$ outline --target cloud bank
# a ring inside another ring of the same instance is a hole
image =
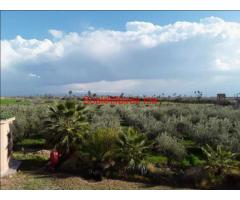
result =
[[[222,19],[214,17],[209,17],[196,22],[179,21],[172,24],[162,26],[148,22],[135,21],[127,22],[125,31],[98,29],[89,29],[80,33],[72,32],[68,33],[58,30],[50,29],[51,39],[40,40],[36,39],[26,39],[20,36],[10,40],[1,40],[1,47],[2,94],[16,95],[44,93],[63,93],[70,89],[74,92],[85,92],[89,90],[96,92],[113,92],[117,93],[121,92],[139,94],[151,94],[172,93],[191,94],[194,90],[199,89],[210,95],[220,91],[233,95],[240,87],[240,23],[234,22],[227,22]]]

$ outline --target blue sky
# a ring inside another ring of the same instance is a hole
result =
[[[1,66],[2,78],[1,83],[2,95],[29,95],[49,93],[64,94],[70,89],[77,93],[83,93],[89,90],[99,93],[113,93],[146,94],[150,95],[163,93],[168,94],[174,93],[192,95],[194,90],[201,90],[206,96],[214,95],[218,92],[225,92],[230,96],[240,91],[240,11],[234,11],[2,11],[1,16],[1,47],[2,53]]]
[[[119,30],[124,30],[126,21],[145,21],[154,23],[164,25],[178,21],[198,21],[202,18],[212,16],[219,17],[227,21],[232,21],[240,22],[240,15],[239,11],[36,11],[2,11],[2,39],[11,39],[16,37],[16,35],[21,35],[25,38],[36,38],[41,39],[49,37],[48,30],[50,29],[56,29],[63,30],[67,32],[79,32],[85,30],[87,27],[92,26],[97,28],[101,28]]]

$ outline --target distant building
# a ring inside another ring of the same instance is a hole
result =
[[[226,94],[224,93],[218,93],[217,95],[217,99],[218,103],[220,101],[222,101],[226,99]]]

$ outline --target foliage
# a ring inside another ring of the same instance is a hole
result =
[[[119,138],[117,142],[116,157],[117,155],[118,162],[120,166],[124,166],[125,170],[132,170],[130,171],[140,170],[142,174],[145,171],[144,160],[151,146],[147,141],[147,138],[136,130],[132,128],[128,128],[127,131],[126,131],[119,135]]]
[[[164,133],[158,137],[156,141],[156,147],[157,151],[162,153],[169,157],[171,160],[171,158],[179,160],[183,159],[186,154],[186,151],[184,147],[177,139],[173,137],[168,135],[167,133]]]
[[[147,162],[157,165],[166,164],[167,164],[167,160],[168,160],[166,156],[160,155],[155,155],[149,154],[148,156],[147,154],[146,161]]]
[[[212,146],[206,145],[206,147],[202,147],[202,149],[207,158],[207,166],[212,169],[218,171],[219,173],[228,168],[234,165],[236,162],[234,159],[236,158],[237,154],[230,151],[224,150],[222,146],[218,145],[216,149],[216,150],[211,147]]]
[[[43,129],[43,119],[47,114],[47,106],[45,105],[9,105],[7,106],[1,106],[1,112],[7,112],[9,116],[15,116],[16,120],[14,122],[12,127],[14,143],[21,141],[24,138],[30,138],[36,135],[39,135],[41,130]]]
[[[66,155],[75,149],[75,145],[80,142],[83,136],[87,132],[88,128],[88,123],[85,116],[86,110],[83,105],[79,104],[72,100],[67,100],[58,104],[54,107],[50,107],[49,110],[50,111],[47,119],[44,120],[46,139],[47,137],[47,143],[53,147],[57,148],[62,154]]]
[[[0,120],[5,120],[10,118],[14,116],[10,113],[5,111],[3,111],[1,109],[0,116]]]
[[[205,120],[201,123],[196,124],[198,125],[193,126],[193,131],[189,137],[200,144],[203,145],[207,143],[215,147],[219,144],[223,145],[226,147],[228,147],[233,150],[238,150],[239,147],[233,145],[234,142],[240,142],[240,139],[237,134],[237,130],[233,127],[235,126],[233,122],[226,118],[222,119],[219,119],[215,117],[213,117],[205,121]]]
[[[143,174],[144,167],[143,162],[148,150],[150,146],[147,143],[146,137],[135,130],[131,128],[127,129],[126,131],[122,132],[117,128],[99,128],[94,131],[89,132],[83,139],[81,145],[78,146],[77,154],[78,160],[79,171],[84,172],[97,180],[101,180],[103,175],[107,175],[115,171],[122,171],[135,172],[140,170]],[[76,164],[73,165],[76,166]]]
[[[199,157],[193,154],[189,154],[191,155],[186,156],[186,158],[181,161],[181,166],[184,168],[190,167],[194,166],[194,167],[203,165],[205,162],[205,161],[199,159]]]
[[[97,129],[93,132],[88,134],[84,139],[81,145],[78,146],[78,157],[80,161],[80,165],[82,166],[82,170],[87,171],[88,174],[91,175],[96,178],[96,176],[101,179],[105,172],[107,171],[115,165],[115,153],[116,143],[118,136],[118,129],[110,128],[99,128],[101,129]]]
[[[203,145],[209,143],[215,147],[219,144],[224,145],[235,152],[239,151],[240,147],[239,128],[240,110],[235,110],[230,107],[224,107],[212,105],[185,105],[177,106],[173,104],[166,105],[166,104],[159,107],[147,108],[138,108],[133,106],[127,109],[125,108],[121,113],[121,117],[126,121],[128,125],[136,128],[147,134],[148,137],[153,139],[163,132],[167,132],[168,135],[180,139],[185,139],[192,140],[198,144]]]
[[[107,113],[102,113],[101,115],[97,114],[94,114],[91,120],[91,129],[94,130],[100,128],[115,128],[120,129],[121,125],[120,127],[120,120],[119,116]]]
[[[31,139],[38,135],[40,139],[43,133],[47,138],[47,142],[51,148],[55,146],[66,154],[74,151],[66,166],[77,171],[82,171],[88,174],[99,178],[110,173],[123,173],[127,175],[130,173],[146,172],[145,165],[151,164],[160,171],[168,167],[170,171],[174,171],[176,167],[182,167],[181,171],[190,168],[201,168],[205,163],[210,168],[216,171],[221,168],[228,168],[227,165],[231,166],[238,159],[234,157],[228,158],[234,162],[229,164],[226,158],[230,155],[225,152],[232,154],[240,153],[240,110],[229,106],[225,106],[205,104],[198,104],[195,97],[191,98],[194,104],[173,103],[165,102],[155,106],[125,105],[89,105],[85,108],[76,102],[73,97],[66,97],[68,101],[60,100],[58,105],[52,107],[52,105],[58,98],[32,98],[27,106],[18,103],[1,105],[1,111],[5,112],[17,118],[12,128],[14,134],[15,142],[25,147],[36,146],[42,146],[43,140],[39,144]],[[203,152],[202,147],[209,153],[216,155],[209,158]],[[225,153],[220,153],[218,145],[221,145],[221,151]],[[42,131],[45,125],[48,125],[44,132]],[[212,151],[204,146],[208,144]],[[201,98],[199,101],[203,102],[205,98]],[[70,102],[69,106],[65,102]],[[78,109],[79,105],[83,109]],[[154,143],[154,145],[149,145],[149,143]],[[225,156],[220,156],[217,154],[222,154]],[[165,165],[171,163],[171,165]]]
[[[194,91],[194,95],[195,94],[198,101],[202,98],[203,94],[202,92],[198,90],[199,91]]]

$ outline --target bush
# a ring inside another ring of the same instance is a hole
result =
[[[100,128],[116,128],[120,129],[121,128],[120,124],[120,120],[119,116],[111,114],[105,113],[100,114],[102,115],[96,114],[94,114],[91,121],[91,129],[94,130]]]
[[[65,162],[61,168],[65,171],[69,171],[78,172],[86,175],[97,180],[101,180],[103,176],[107,176],[115,172],[119,172],[144,173],[146,169],[144,163],[144,159],[150,147],[150,146],[147,142],[146,137],[135,130],[131,128],[121,133],[119,129],[111,128],[99,128],[94,131],[86,134],[74,155],[77,155],[71,157],[69,162]],[[69,169],[65,169],[69,167]]]
[[[158,151],[166,155],[170,160],[173,159],[180,160],[184,158],[186,154],[186,151],[184,147],[177,139],[173,137],[168,135],[167,133],[164,133],[158,137],[156,143],[157,151]]]
[[[12,117],[13,117],[15,116],[10,113],[6,111],[2,111],[1,109],[0,116],[0,120],[3,120],[8,119]]]
[[[108,128],[100,128],[102,129],[97,129],[93,132],[88,134],[84,139],[82,145],[79,146],[78,152],[78,156],[82,170],[86,172],[88,175],[93,177],[96,179],[101,179],[103,175],[105,175],[109,170],[115,166],[115,152],[116,144],[119,132],[119,130],[118,129]]]
[[[229,135],[230,129],[231,131],[232,124],[229,119],[220,119],[213,117],[215,118],[210,118],[210,119],[206,121],[202,121],[193,127],[193,132],[189,137],[200,144],[204,145],[205,144],[210,144],[214,146],[216,146],[219,144],[223,144],[227,145],[228,142],[230,138]]]
[[[202,147],[202,149],[207,158],[207,166],[212,169],[216,172],[220,174],[226,169],[235,165],[236,164],[236,160],[235,159],[237,155],[238,154],[233,153],[230,151],[225,150],[222,146],[218,145],[215,149],[208,145],[204,146],[206,147]]]
[[[145,112],[144,110],[137,108],[139,109],[131,109],[123,112],[122,115],[123,118],[128,126],[131,126],[141,131],[142,132],[146,133],[148,137],[152,139],[156,137],[159,133],[163,131],[163,124],[161,121],[157,121],[151,114],[152,113]]]
[[[190,163],[192,166],[196,166],[200,165],[204,163],[204,161],[200,160],[198,156],[191,154],[188,158]]]
[[[119,165],[120,166],[122,166],[124,170],[137,171],[141,171],[139,172],[144,173],[146,168],[145,169],[144,161],[146,157],[151,145],[147,142],[147,138],[142,134],[132,128],[129,128],[128,130],[119,135],[119,138],[117,142],[116,155]]]
[[[156,165],[167,164],[167,160],[168,160],[166,156],[158,155],[151,155],[151,154],[147,156],[146,159],[147,162],[151,163]]]
[[[193,167],[199,166],[205,163],[204,162],[204,161],[199,159],[199,157],[195,156],[197,155],[191,154],[189,155],[185,158],[185,159],[181,161],[181,166],[184,168],[190,167],[195,166]]]
[[[47,115],[47,106],[45,105],[14,105],[2,106],[1,104],[1,111],[9,113],[9,116],[15,116],[16,120],[13,122],[13,126],[12,127],[14,143],[21,141],[24,138],[30,138],[40,134],[43,128],[43,124],[42,122],[43,118]]]

